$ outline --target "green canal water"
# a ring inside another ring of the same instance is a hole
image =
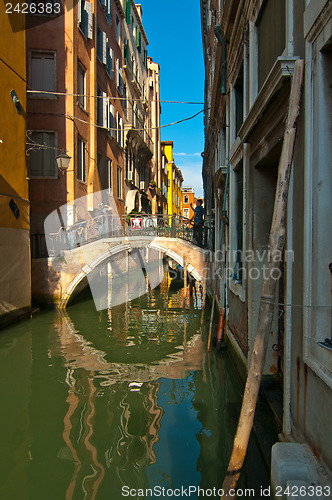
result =
[[[168,498],[172,495],[182,498],[217,498],[212,489],[221,487],[229,457],[240,408],[242,386],[226,352],[205,354],[205,333],[201,334],[201,291],[194,289],[191,298],[184,305],[183,288],[175,288],[165,278],[160,287],[135,300],[97,313],[92,298],[87,298],[69,308],[65,314],[55,311],[43,312],[0,333],[0,389],[1,397],[0,428],[0,500],[120,499],[125,498]],[[260,498],[259,488],[268,485],[268,474],[254,438],[252,438],[240,484],[241,489],[255,488],[255,498]],[[202,488],[199,496],[193,489]]]

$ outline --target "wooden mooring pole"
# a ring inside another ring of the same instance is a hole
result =
[[[184,255],[183,260],[183,270],[184,288],[184,294],[183,298],[184,302],[184,307],[187,307],[187,263]]]

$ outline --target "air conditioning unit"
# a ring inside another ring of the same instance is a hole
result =
[[[140,190],[145,190],[145,181],[140,181]]]
[[[127,176],[127,180],[129,181],[133,181],[133,171],[128,171]]]

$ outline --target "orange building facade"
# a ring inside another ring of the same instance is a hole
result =
[[[181,215],[185,218],[190,219],[192,218],[194,214],[194,210],[192,209],[190,205],[194,206],[195,199],[194,190],[192,187],[183,187],[181,192],[182,196],[182,213]]]

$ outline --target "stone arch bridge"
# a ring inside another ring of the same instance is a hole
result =
[[[152,249],[159,253],[162,258],[169,258],[176,262],[182,267],[186,264],[188,273],[198,282],[203,281],[207,267],[207,260],[206,251],[191,243],[179,238],[148,236],[138,236],[134,235],[99,239],[80,247],[62,251],[60,256],[41,259],[32,259],[32,293],[37,302],[57,304],[59,308],[65,308],[71,298],[87,286],[87,280],[90,274],[100,265],[121,254],[130,254],[135,248],[147,248]]]

